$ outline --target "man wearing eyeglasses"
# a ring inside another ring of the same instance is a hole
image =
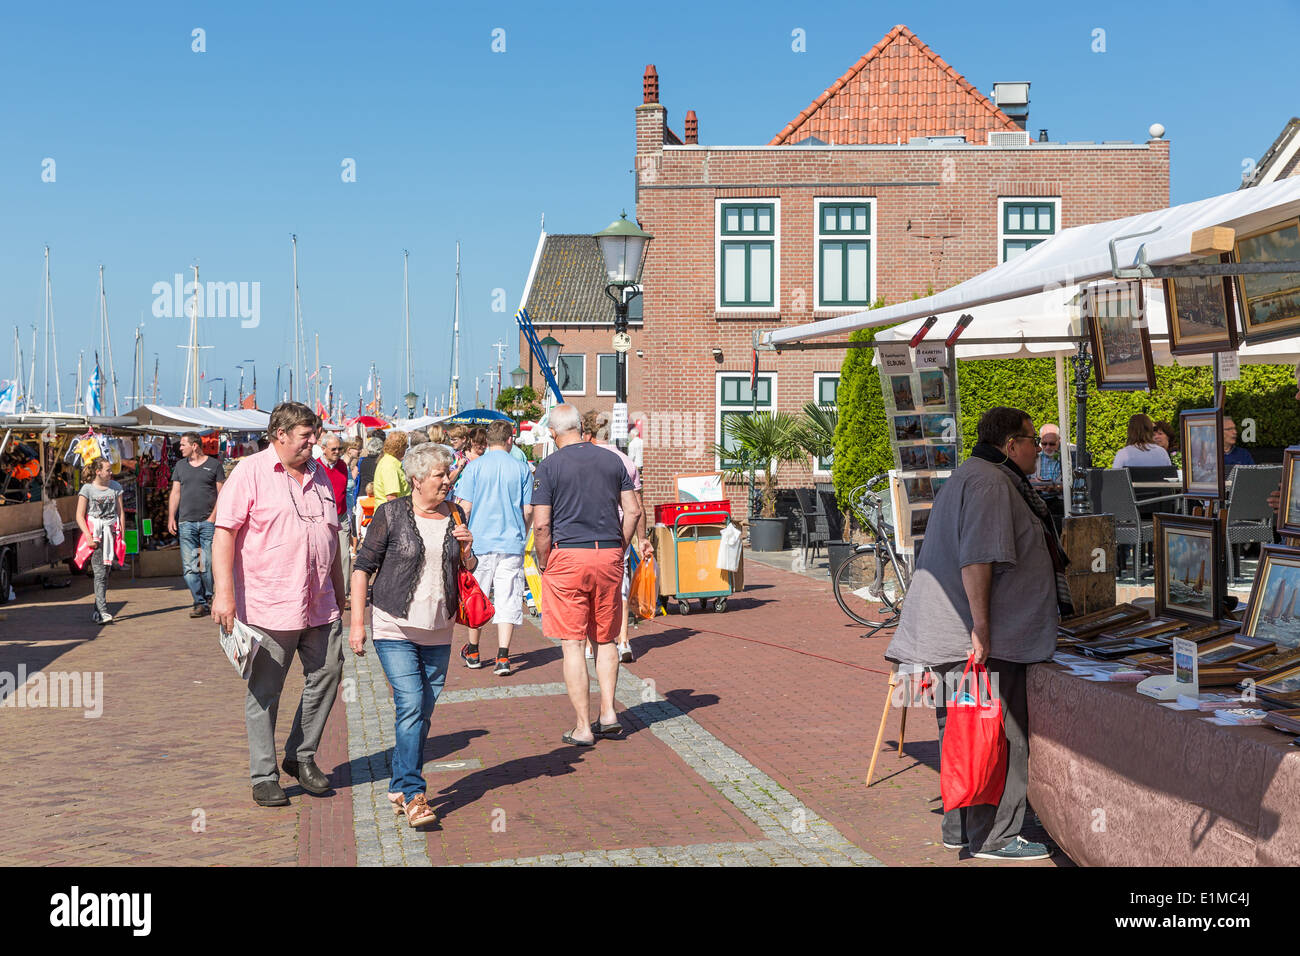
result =
[[[284,772],[297,778],[305,791],[318,796],[329,792],[329,780],[313,761],[337,690],[342,668],[344,586],[339,561],[338,506],[324,465],[312,459],[312,443],[321,420],[303,403],[287,402],[276,407],[269,418],[270,447],[246,458],[231,475],[218,498],[213,546],[214,596],[211,614],[225,632],[232,630],[236,619],[256,632],[260,646],[252,660],[245,703],[253,799],[260,806],[284,806],[290,803],[279,783],[275,743],[275,720],[280,694],[296,649],[306,678],[302,698],[285,745]]]
[[[1064,504],[1062,480],[1062,464],[1060,456],[1060,433],[1057,425],[1050,423],[1044,423],[1039,430],[1039,449],[1035,459],[1036,463],[1035,471],[1030,476],[1031,485],[1049,507],[1058,535],[1062,527],[1064,512]]]

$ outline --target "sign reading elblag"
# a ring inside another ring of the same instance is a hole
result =
[[[905,343],[897,344],[883,344],[876,346],[880,361],[880,370],[882,374],[910,374],[913,370],[913,365],[910,347]]]

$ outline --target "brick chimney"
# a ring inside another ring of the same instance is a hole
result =
[[[657,164],[664,145],[665,137],[666,110],[659,102],[659,79],[654,64],[646,65],[643,80],[643,103],[636,107],[636,150],[638,157],[638,170],[646,163]],[[643,159],[644,154],[653,154],[653,158]]]
[[[643,104],[659,103],[659,81],[656,69],[652,63],[646,66],[643,78]]]
[[[686,114],[684,122],[684,138],[686,144],[698,144],[698,124],[696,114],[694,110],[689,110]]]

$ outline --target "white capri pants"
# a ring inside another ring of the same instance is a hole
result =
[[[523,555],[499,552],[489,552],[477,555],[478,563],[473,574],[481,589],[491,598],[495,612],[490,623],[519,625],[523,624],[523,596],[524,586]]]

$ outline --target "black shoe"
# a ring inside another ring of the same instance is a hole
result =
[[[199,618],[204,616],[208,613],[206,605],[202,604],[194,604],[189,615],[190,618]]]
[[[499,655],[496,659],[494,674],[497,676],[509,676],[512,672],[508,655]]]
[[[285,773],[298,779],[304,790],[313,795],[319,796],[328,793],[331,788],[327,777],[318,767],[312,759],[300,763],[287,757],[282,762],[282,766]]]
[[[462,648],[460,654],[461,658],[467,667],[471,669],[478,669],[482,667],[482,663],[477,646],[466,643]]]
[[[288,806],[290,802],[284,791],[276,781],[265,781],[253,785],[252,790],[253,800],[260,806],[267,807]]]

